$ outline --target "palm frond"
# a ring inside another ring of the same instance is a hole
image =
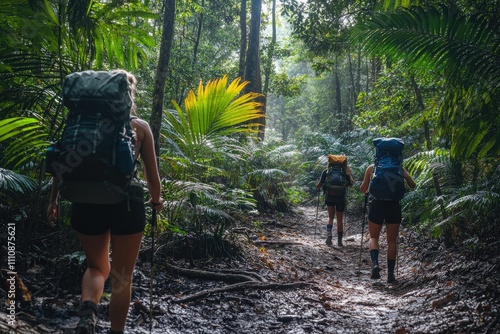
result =
[[[0,192],[6,194],[12,193],[27,194],[35,190],[37,186],[37,182],[33,179],[27,176],[2,168],[0,168]]]
[[[471,194],[462,196],[449,203],[447,207],[451,212],[455,212],[459,210],[466,210],[470,213],[472,206],[476,212],[491,211],[494,207],[496,205],[500,203],[500,194],[492,191],[481,190]]]
[[[35,160],[41,160],[38,153],[48,146],[46,139],[46,133],[38,120],[34,118],[14,117],[16,118],[10,118],[0,121],[0,142],[8,141],[3,150],[3,157],[1,162],[6,165],[17,168],[27,162],[31,162]]]
[[[482,14],[468,16],[456,10],[452,11],[443,6],[439,8],[432,7],[426,8],[416,6],[391,12],[376,13],[369,19],[359,22],[353,30],[353,38],[364,45],[364,49],[371,54],[386,57],[392,60],[405,60],[414,73],[427,73],[431,71],[438,73],[446,79],[446,89],[439,107],[439,118],[441,130],[452,140],[451,156],[465,160],[474,154],[482,157],[488,154],[497,155],[500,150],[500,141],[495,128],[498,121],[498,100],[500,84],[500,42],[498,41],[499,29],[494,20]]]
[[[212,206],[201,206],[201,205],[196,207],[196,209],[199,215],[205,215],[209,217],[211,221],[216,220],[223,219],[229,222],[233,222],[234,218],[224,210],[222,209],[215,208]]]
[[[405,159],[403,164],[410,174],[415,174],[426,173],[431,171],[441,165],[449,164],[450,160],[450,151],[445,149],[437,148],[429,151],[423,151]]]
[[[275,175],[287,176],[288,174],[287,172],[280,169],[274,168],[270,168],[266,169],[260,169],[254,170],[248,173],[247,175],[250,176],[258,176],[269,177]]]
[[[488,86],[498,87],[500,80],[500,74],[498,70],[500,65],[500,44],[497,40],[498,30],[486,17],[479,15],[468,17],[457,12],[452,12],[445,7],[438,9],[433,7],[425,8],[416,6],[391,12],[385,12],[375,13],[370,19],[360,22],[353,31],[355,38],[363,42],[365,51],[399,60],[404,59],[416,70],[441,69],[446,76],[460,82],[466,79],[474,86],[478,82],[486,82]]]
[[[195,145],[202,145],[204,141],[213,136],[224,136],[232,133],[241,132],[249,133],[257,131],[252,127],[258,126],[258,123],[248,123],[251,121],[262,117],[261,104],[254,101],[259,95],[255,93],[248,93],[241,96],[237,97],[247,83],[246,81],[242,83],[240,78],[236,79],[227,86],[227,75],[222,78],[210,81],[205,88],[200,81],[197,96],[192,89],[184,101],[185,111],[174,101],[172,101],[178,114],[166,113],[166,122],[178,133],[177,137],[184,142]]]
[[[387,11],[394,10],[401,7],[408,7],[411,5],[418,5],[420,1],[416,0],[382,0],[377,2],[375,9],[378,10],[383,10]]]

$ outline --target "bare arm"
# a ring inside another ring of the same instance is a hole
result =
[[[137,138],[141,143],[139,150],[139,153],[144,165],[144,172],[149,192],[151,196],[150,203],[157,211],[161,209],[162,205],[160,180],[154,147],[154,142],[152,133],[148,123],[143,120],[138,119],[134,119],[133,122],[134,127],[137,134]]]
[[[368,192],[369,186],[373,171],[374,166],[373,164],[369,166],[368,167],[365,172],[365,173],[360,189],[361,192],[366,194]]]
[[[406,181],[408,185],[411,189],[414,189],[416,187],[416,183],[415,182],[409,174],[404,168],[403,170],[403,174],[404,178]]]
[[[49,222],[50,225],[55,225],[55,223],[58,217],[58,207],[59,185],[59,181],[56,177],[52,177],[52,184],[48,207],[47,212],[47,218]]]
[[[350,185],[348,186],[353,186],[355,182],[354,177],[353,179],[352,173],[349,167],[347,166],[346,174],[347,174],[350,180]]]
[[[323,173],[325,172],[324,170],[321,174],[319,179],[316,185],[316,187],[319,191],[322,188],[323,184],[322,179],[323,181]]]

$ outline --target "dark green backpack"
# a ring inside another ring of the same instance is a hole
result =
[[[59,179],[60,185],[60,193],[63,198],[72,202],[103,204],[111,204],[120,202],[127,198],[129,185],[134,173],[133,134],[130,123],[130,111],[133,104],[127,74],[121,71],[85,71],[71,74],[66,77],[63,83],[63,102],[69,110],[64,130],[61,138],[49,148],[46,165],[46,170]]]
[[[344,194],[346,189],[350,183],[349,178],[347,174],[347,160],[345,156],[334,156],[338,157],[337,161],[329,163],[326,173],[325,183],[324,181],[323,188],[324,192],[333,195],[340,195]]]

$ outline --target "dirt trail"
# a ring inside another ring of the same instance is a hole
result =
[[[286,255],[285,272],[298,268],[298,276],[300,280],[315,282],[315,286],[309,291],[304,291],[302,297],[308,301],[315,301],[319,318],[309,320],[317,324],[321,324],[325,326],[314,326],[310,329],[314,332],[341,333],[377,333],[405,332],[404,324],[399,324],[398,320],[405,305],[405,298],[399,293],[400,287],[408,280],[408,270],[400,260],[398,264],[398,284],[387,284],[385,260],[386,244],[382,236],[380,242],[381,280],[371,280],[368,247],[369,240],[366,223],[364,230],[363,244],[361,246],[361,237],[362,217],[353,217],[346,214],[345,225],[344,247],[336,247],[336,240],[334,236],[334,247],[329,247],[325,244],[327,215],[326,210],[319,210],[317,222],[315,208],[303,208],[304,218],[289,228],[280,228],[284,232],[279,237],[300,242],[301,246],[288,247],[288,250],[268,249],[267,253],[273,257]],[[294,231],[286,234],[286,230]]]
[[[321,209],[316,220],[316,207],[303,207],[298,214],[279,217],[256,217],[253,226],[243,227],[237,235],[238,243],[243,249],[242,256],[230,259],[207,259],[190,262],[186,260],[175,261],[175,266],[217,272],[229,269],[256,273],[268,282],[282,284],[303,283],[302,287],[269,289],[248,288],[216,293],[185,303],[177,303],[179,299],[207,289],[224,288],[232,283],[196,278],[175,273],[160,265],[155,275],[152,333],[286,333],[290,334],[309,333],[499,333],[499,261],[498,248],[486,257],[464,261],[463,255],[443,250],[418,240],[413,234],[403,230],[395,285],[386,283],[386,243],[383,237],[380,241],[381,280],[371,280],[368,247],[368,235],[366,225],[361,255],[361,271],[359,267],[362,217],[346,214],[344,247],[328,247],[325,243],[326,210]],[[59,291],[56,296],[48,291],[38,291],[32,307],[19,316],[21,326],[16,333],[69,333],[78,320],[73,308],[78,302],[78,285]],[[149,307],[149,263],[139,260],[134,281],[133,299]],[[149,333],[148,311],[132,305],[127,324],[127,333]],[[109,322],[106,315],[108,301],[102,301],[97,333],[107,333]],[[24,277],[28,286],[44,275]],[[159,251],[157,263],[166,257]]]

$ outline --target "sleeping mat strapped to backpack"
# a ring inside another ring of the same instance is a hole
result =
[[[375,156],[375,161],[372,180],[370,181],[369,192],[373,197],[380,200],[393,201],[398,201],[403,198],[405,191],[403,168],[402,166],[403,158],[402,154],[404,147],[404,142],[398,138],[377,138],[373,140],[373,142],[376,151]]]
[[[60,193],[63,198],[73,202],[103,204],[111,204],[120,202],[127,198],[128,187],[134,173],[133,133],[130,123],[130,112],[133,103],[127,73],[120,71],[86,71],[73,73],[67,76],[63,83],[63,103],[69,110],[62,137],[50,147],[47,153],[46,170],[59,179],[60,185]]]

